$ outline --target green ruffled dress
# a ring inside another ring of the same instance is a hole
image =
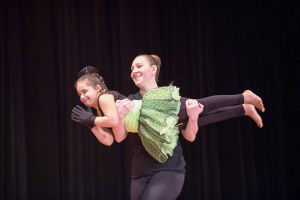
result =
[[[148,153],[159,162],[164,163],[168,159],[168,155],[171,156],[173,155],[173,149],[176,147],[178,138],[179,130],[176,125],[178,121],[178,115],[180,107],[181,102],[180,101],[179,88],[171,85],[165,87],[161,87],[150,90],[144,95],[142,100],[134,100],[135,106],[130,111],[124,118],[126,131],[136,133],[140,136],[143,145]]]

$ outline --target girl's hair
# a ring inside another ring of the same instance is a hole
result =
[[[96,72],[98,72],[97,69],[91,66],[87,66],[79,72],[78,76],[78,80],[76,81],[74,85],[75,89],[77,89],[77,86],[79,82],[84,81],[86,82],[86,84],[95,88],[96,88],[97,85],[100,85],[101,87],[101,88],[100,92],[107,91],[108,89],[103,78]]]
[[[150,66],[155,65],[157,66],[157,70],[155,78],[157,83],[159,82],[159,78],[158,80],[160,69],[161,63],[161,59],[156,55],[140,54],[142,55],[137,56],[136,58],[141,56],[145,57],[148,61]]]

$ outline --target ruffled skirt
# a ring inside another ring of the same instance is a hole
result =
[[[127,131],[137,130],[136,132],[140,137],[144,147],[149,154],[159,162],[164,163],[168,159],[168,155],[171,156],[173,155],[173,150],[177,145],[179,130],[176,125],[178,121],[178,115],[180,107],[181,102],[180,101],[179,88],[172,86],[161,87],[154,89],[150,90],[146,93],[141,101],[142,103],[138,105],[136,109],[131,109],[135,116],[139,116],[138,123],[133,123],[133,115],[128,113],[125,118],[125,126]],[[127,129],[126,124],[137,124],[136,128]],[[137,108],[141,112],[137,113]],[[131,122],[127,119],[131,118]]]

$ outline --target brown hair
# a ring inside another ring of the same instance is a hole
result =
[[[108,89],[103,78],[96,73],[92,73],[94,74],[86,74],[82,76],[76,81],[74,85],[75,89],[77,89],[77,87],[78,83],[82,81],[86,81],[86,84],[95,88],[96,88],[97,85],[100,85],[101,87],[100,93],[101,92],[103,92],[103,90],[107,91]]]
[[[137,56],[136,58],[141,56],[145,57],[148,61],[150,66],[155,65],[157,66],[157,71],[155,77],[157,83],[159,82],[159,78],[158,80],[160,69],[161,63],[161,59],[156,55],[140,54],[142,55]]]

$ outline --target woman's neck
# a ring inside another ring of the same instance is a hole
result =
[[[149,84],[145,85],[147,86],[141,87],[140,88],[140,93],[143,97],[149,90],[156,88],[158,88],[158,86],[156,82],[155,83]]]

